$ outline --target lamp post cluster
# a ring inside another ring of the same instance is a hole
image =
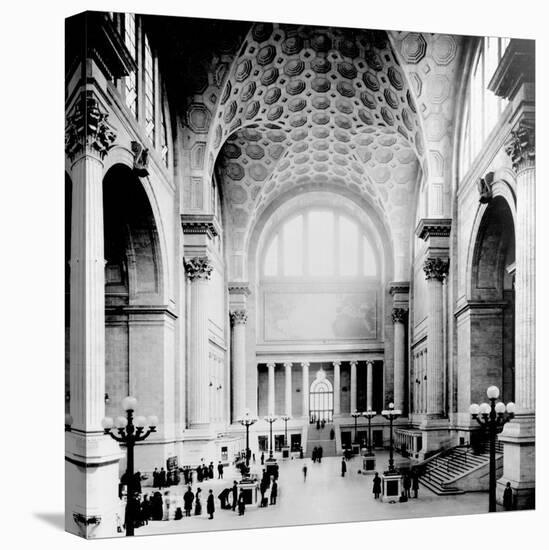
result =
[[[389,420],[390,426],[390,435],[389,458],[389,467],[388,472],[394,472],[395,470],[394,466],[393,451],[393,422],[402,414],[402,410],[394,409],[394,403],[389,403],[388,409],[381,412],[383,417]]]
[[[286,414],[281,417],[281,420],[283,420],[285,424],[285,431],[284,446],[287,447],[288,447],[288,443],[287,424],[289,420],[291,420],[292,417],[290,415]]]
[[[354,430],[355,428],[354,442],[355,444],[358,443],[357,430],[357,420],[361,415],[361,413],[357,410],[355,410],[355,411],[351,413],[351,415],[354,419]]]
[[[495,403],[501,393],[496,386],[490,386],[487,390],[487,396],[491,403],[470,404],[470,412],[473,419],[487,432],[489,439],[489,512],[496,512],[496,461],[495,457],[496,451],[495,447],[497,434],[503,426],[506,423],[514,417],[515,409],[515,403],[509,402],[506,406],[502,401]]]
[[[110,417],[105,417],[101,423],[105,434],[110,436],[119,443],[125,443],[127,450],[127,465],[126,469],[127,489],[126,517],[125,521],[126,527],[126,536],[134,536],[134,520],[133,513],[136,508],[134,500],[133,488],[134,468],[134,448],[136,444],[148,438],[151,433],[155,432],[158,421],[157,416],[150,416],[147,418],[143,416],[136,416],[134,419],[134,412],[138,401],[133,396],[128,396],[122,400],[122,408],[125,410],[126,416],[119,416],[114,419]],[[113,429],[117,429],[118,435],[113,434]]]
[[[378,414],[370,408],[372,407],[369,407],[366,411],[361,414],[367,419],[368,423],[368,454],[369,456],[373,455],[372,447],[371,424],[372,419]]]
[[[246,409],[245,413],[242,418],[239,419],[240,424],[245,427],[246,431],[246,467],[249,468],[250,449],[249,444],[249,431],[250,427],[257,422],[257,418],[251,415],[249,409]]]

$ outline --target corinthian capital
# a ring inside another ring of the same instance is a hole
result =
[[[236,310],[231,313],[231,320],[234,326],[240,324],[245,325],[247,321],[247,311],[245,310]]]
[[[430,258],[425,260],[423,268],[426,275],[426,280],[432,279],[436,279],[443,282],[444,277],[448,274],[449,268],[449,261],[438,258]]]
[[[392,319],[393,323],[405,323],[407,314],[407,310],[403,308],[393,308],[392,313]]]
[[[87,151],[98,154],[102,159],[112,147],[116,138],[115,130],[107,123],[108,113],[101,110],[99,103],[93,92],[88,90],[81,92],[76,101],[71,112],[66,119],[65,142],[65,152],[72,161],[79,153]]]
[[[208,280],[210,279],[213,268],[212,264],[207,256],[202,256],[200,257],[195,257],[187,259],[184,259],[184,264],[187,275],[190,280],[201,279]]]
[[[505,145],[505,150],[511,159],[514,171],[518,171],[529,163],[535,162],[535,124],[533,120],[527,120],[520,123],[517,129],[512,131]]]

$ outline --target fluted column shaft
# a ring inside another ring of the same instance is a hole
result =
[[[448,271],[448,261],[439,258],[425,260],[424,269],[427,281],[428,341],[427,372],[427,414],[441,417],[444,413],[443,407],[444,401],[444,379],[443,330],[443,281]]]
[[[105,275],[103,217],[103,195],[102,191],[103,163],[99,156],[87,152],[75,161],[72,167],[72,204],[71,227],[70,291],[70,412],[73,418],[73,429],[83,431],[100,431],[104,410],[105,378],[105,299],[104,295]]]
[[[356,373],[357,361],[350,361],[350,382],[351,390],[350,401],[350,405],[351,413],[357,409],[357,371]]]
[[[373,409],[373,362],[368,360],[366,364],[367,368],[367,409]]]
[[[401,308],[394,308],[392,315],[394,326],[394,405],[395,409],[404,411],[405,401],[405,357],[406,353],[405,344],[405,332],[406,310]]]
[[[515,305],[516,346],[515,351],[515,396],[518,413],[532,414],[535,409],[535,286],[534,282],[535,268],[535,165],[534,159],[520,162],[517,172],[517,207]]]
[[[341,411],[340,400],[340,367],[341,363],[338,361],[333,362],[334,372],[334,402],[333,400],[334,407],[334,415],[340,415]]]
[[[244,413],[246,406],[246,332],[247,313],[246,310],[236,310],[231,313],[232,328],[233,380],[233,421],[241,417]]]
[[[275,363],[267,363],[268,373],[268,405],[267,409],[268,415],[275,415]]]
[[[292,414],[292,364],[293,363],[289,362],[284,363],[285,373],[285,409],[284,414],[291,416]]]
[[[209,279],[211,275],[212,267],[207,257],[198,257],[187,260],[185,265],[190,282],[190,299],[191,303],[190,324],[191,331],[190,342],[189,389],[188,395],[189,405],[189,424],[191,428],[209,427],[210,419],[209,363],[208,342],[208,315]]]
[[[302,415],[308,419],[309,415],[309,362],[301,362],[302,370]]]

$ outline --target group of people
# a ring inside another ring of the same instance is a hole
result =
[[[263,469],[262,476],[260,483],[260,492],[261,496],[260,507],[265,507],[269,504],[271,505],[275,505],[277,500],[278,492],[278,485],[275,476],[269,475],[265,469]],[[266,497],[266,493],[270,488],[270,500]]]
[[[321,463],[322,458],[323,454],[323,450],[321,446],[316,447],[316,445],[313,449],[312,454],[312,459],[313,463],[317,463],[315,462]]]

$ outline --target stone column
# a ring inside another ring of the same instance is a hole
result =
[[[443,329],[443,282],[448,272],[449,264],[448,260],[437,257],[426,259],[423,267],[427,281],[428,341],[429,353],[427,363],[427,414],[433,417],[441,417],[444,413],[444,380]]]
[[[184,259],[187,276],[190,282],[190,347],[189,389],[188,393],[189,405],[189,427],[207,429],[210,423],[209,390],[208,337],[208,300],[209,296],[208,283],[213,268],[207,256]]]
[[[392,319],[394,326],[394,408],[404,411],[405,405],[405,361],[406,353],[405,326],[407,314],[407,310],[403,308],[393,308],[392,315]]]
[[[267,415],[275,415],[275,363],[271,362],[267,363],[268,373],[268,400]]]
[[[285,374],[285,409],[284,414],[291,416],[292,414],[292,362],[284,362]]]
[[[245,347],[246,339],[246,333],[247,311],[242,309],[231,312],[232,332],[232,355],[233,404],[232,421],[236,421],[243,415],[246,408],[246,351]]]
[[[373,361],[366,361],[367,371],[367,409],[373,409]]]
[[[341,363],[338,361],[333,361],[334,373],[334,402],[333,400],[334,408],[334,416],[341,414],[340,399],[340,367]]]
[[[357,372],[356,374],[357,361],[351,361],[350,364],[350,411],[351,413],[355,411],[357,407]]]
[[[309,419],[309,368],[310,362],[301,362],[302,370],[302,413],[303,417],[307,419],[307,423]]]
[[[535,128],[533,118],[523,118],[512,132],[506,146],[506,151],[511,158],[516,175],[516,198],[517,206],[515,235],[516,251],[515,308],[515,397],[517,413],[515,419],[506,425],[499,439],[504,442],[504,460],[503,475],[498,482],[497,496],[501,504],[505,482],[510,482],[515,494],[515,504],[518,509],[534,508],[535,482],[535,279]]]
[[[71,431],[66,433],[65,464],[66,488],[65,523],[68,531],[87,537],[114,536],[116,531],[115,514],[117,506],[118,462],[121,456],[119,448],[110,437],[103,435],[101,421],[104,416],[105,376],[105,275],[103,213],[103,160],[115,139],[115,134],[107,122],[108,112],[92,90],[83,90],[77,97],[67,120],[65,143],[67,156],[71,161],[72,196],[70,278],[70,408],[72,420]],[[102,523],[91,528],[87,520],[101,515]]]

